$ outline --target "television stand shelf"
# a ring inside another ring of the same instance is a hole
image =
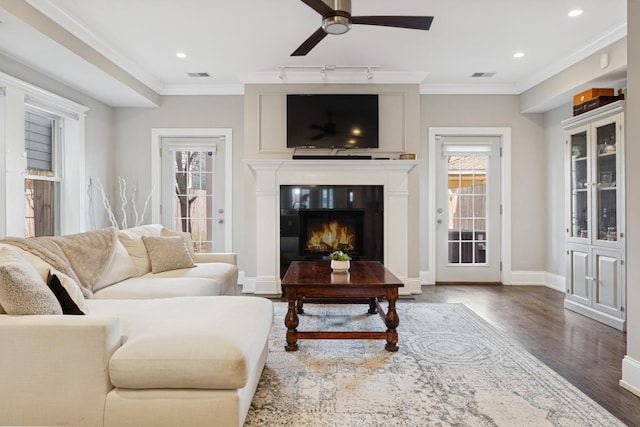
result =
[[[348,155],[344,156],[332,155],[300,155],[294,154],[291,159],[298,160],[371,160],[373,156],[369,155]]]

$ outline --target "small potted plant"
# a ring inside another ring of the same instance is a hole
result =
[[[351,257],[347,254],[339,250],[331,253],[330,256],[331,263],[331,267],[334,272],[346,272],[349,270]]]

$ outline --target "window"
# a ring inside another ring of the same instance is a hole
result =
[[[29,109],[25,110],[25,149],[27,161],[24,184],[25,237],[30,237],[59,235],[60,231],[60,189],[59,158],[61,133],[60,128],[61,118],[39,111]]]

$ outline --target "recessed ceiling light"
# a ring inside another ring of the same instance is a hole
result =
[[[525,56],[523,52],[518,52],[514,54],[513,57],[517,59],[520,58],[524,57]]]
[[[181,59],[185,59],[187,56],[188,55],[184,52],[178,52],[176,53],[176,57],[177,57]]]
[[[583,12],[584,11],[580,9],[577,9],[570,11],[568,14],[569,17],[575,17],[580,16]]]

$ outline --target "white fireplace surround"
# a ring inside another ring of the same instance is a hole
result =
[[[246,162],[253,171],[256,182],[256,212],[260,213],[256,218],[256,279],[245,278],[243,292],[266,295],[281,294],[279,273],[280,259],[279,235],[280,221],[280,185],[344,185],[348,183],[352,185],[382,185],[384,198],[384,265],[405,283],[405,288],[401,288],[401,294],[417,293],[411,287],[416,285],[408,278],[408,174],[418,161],[404,160],[247,160]]]

